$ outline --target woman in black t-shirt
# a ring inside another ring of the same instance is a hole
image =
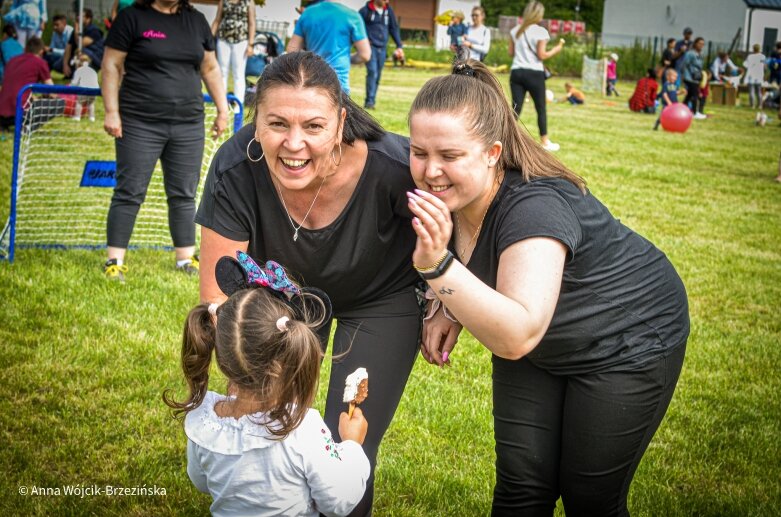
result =
[[[440,330],[439,324],[453,316],[492,352],[494,418],[497,474],[492,515],[552,514],[560,495],[567,515],[625,515],[628,490],[635,471],[670,402],[682,366],[689,327],[687,299],[683,284],[665,255],[646,240],[620,223],[585,187],[584,181],[539,147],[517,125],[497,79],[478,61],[456,63],[453,75],[431,79],[418,93],[410,112],[411,170],[418,189],[408,195],[418,240],[412,261],[448,312],[438,310],[427,320],[424,356],[436,365],[448,361],[455,342],[450,329]]]
[[[169,225],[176,255],[177,269],[188,274],[198,274],[198,260],[195,254],[195,197],[199,181],[205,136],[202,85],[203,80],[219,111],[211,131],[215,139],[227,128],[228,105],[214,50],[214,40],[203,14],[193,9],[188,0],[142,0],[121,11],[113,23],[105,44],[102,87],[105,109],[104,130],[115,138],[117,168],[116,183],[107,219],[107,261],[103,267],[107,279],[122,281],[128,268],[123,262],[138,211],[145,197],[156,162],[160,159],[167,199]]]
[[[365,367],[370,377],[371,393],[361,407],[370,426],[363,447],[374,469],[378,447],[398,404],[417,353],[421,321],[415,286],[420,282],[409,260],[415,244],[405,192],[415,187],[409,171],[408,139],[384,132],[378,123],[343,93],[337,75],[325,61],[310,51],[284,54],[264,69],[256,95],[254,124],[243,128],[220,148],[210,168],[196,220],[202,227],[201,252],[201,300],[211,303],[225,299],[215,282],[214,269],[218,258],[243,250],[258,261],[275,260],[302,284],[324,290],[333,302],[334,316],[338,321],[333,338],[333,354],[347,353],[332,365],[324,419],[334,433],[338,428],[339,415],[345,408],[342,398],[346,377],[358,367]],[[351,515],[368,515],[372,508],[373,474],[363,499]],[[327,344],[330,323],[320,337]]]

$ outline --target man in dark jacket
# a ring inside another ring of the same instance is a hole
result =
[[[398,49],[393,54],[399,59],[403,59],[402,43],[398,23],[394,13],[387,0],[370,0],[358,11],[364,21],[371,48],[371,58],[366,64],[367,71],[366,84],[366,94],[364,106],[368,109],[374,109],[377,91],[385,61],[389,36],[392,36]]]

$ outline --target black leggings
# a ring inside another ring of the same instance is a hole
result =
[[[699,106],[699,83],[693,82],[685,81],[685,85],[687,92],[684,102],[694,113],[698,113],[702,111]]]
[[[545,77],[544,72],[530,69],[519,68],[511,70],[510,84],[513,106],[516,116],[520,117],[523,107],[526,91],[530,93],[537,112],[537,119],[540,136],[542,137],[547,135],[547,125],[545,87]]]
[[[630,371],[608,371],[590,374],[556,375],[535,366],[527,358],[512,362],[493,356],[493,389],[496,450],[496,482],[491,516],[552,516],[557,499],[561,496],[567,517],[582,516],[628,516],[627,496],[634,473],[668,407],[682,367],[686,343],[676,347],[667,357],[661,357]]]
[[[395,413],[418,352],[422,318],[414,288],[409,288],[403,291],[366,304],[356,309],[336,313],[337,324],[333,345],[333,353],[337,355],[349,349],[348,355],[333,361],[331,372],[324,419],[336,440],[340,441],[338,427],[340,413],[347,410],[347,405],[343,401],[345,378],[359,367],[365,367],[369,376],[369,396],[360,406],[368,423],[368,433],[362,447],[370,460],[371,474],[363,499],[350,515],[355,516],[366,516],[371,514],[374,489],[374,473],[379,445]],[[330,325],[321,330],[321,339],[330,332]]]
[[[122,127],[123,137],[115,140],[117,168],[116,183],[109,210],[107,225],[107,245],[113,247],[127,249],[139,209],[144,200],[157,160],[161,161],[165,191],[167,197],[169,226],[175,248],[195,245],[195,198],[199,181],[204,147],[205,131],[203,120],[192,122],[150,122],[122,116]]]

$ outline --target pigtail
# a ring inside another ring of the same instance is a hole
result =
[[[190,311],[184,325],[181,356],[182,369],[189,388],[189,395],[187,399],[178,403],[170,394],[170,390],[166,390],[162,397],[165,404],[172,408],[174,416],[178,417],[197,408],[203,402],[208,388],[209,372],[212,356],[215,346],[215,318],[209,313],[207,304],[200,304]]]

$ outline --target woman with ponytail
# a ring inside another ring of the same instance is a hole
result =
[[[424,354],[429,363],[458,365],[452,352],[456,337],[445,322],[454,318],[492,353],[496,478],[492,515],[552,515],[560,496],[567,515],[627,515],[627,494],[635,471],[670,402],[682,366],[689,329],[687,297],[682,282],[667,257],[651,243],[622,224],[586,188],[585,181],[546,152],[517,125],[498,81],[479,61],[456,62],[453,74],[428,80],[415,98],[409,116],[412,174],[418,189],[408,194],[417,244],[411,259],[435,297],[424,330]]]
[[[557,44],[549,51],[546,47],[550,37],[548,31],[538,24],[543,20],[544,12],[544,5],[538,1],[531,1],[524,7],[522,23],[511,30],[508,51],[513,60],[511,65],[510,86],[512,97],[513,107],[516,117],[520,117],[524,104],[526,92],[530,94],[535,106],[541,143],[547,151],[556,151],[560,148],[559,144],[551,142],[548,137],[546,106],[546,71],[543,61],[556,55],[561,51],[565,43],[565,39],[560,39]]]
[[[247,283],[251,288],[239,288],[222,304],[200,304],[191,310],[185,321],[181,362],[189,393],[185,401],[177,402],[166,392],[163,400],[179,415],[184,414],[184,429],[187,436],[188,474],[196,488],[213,496],[212,515],[346,515],[361,501],[370,472],[369,461],[361,447],[368,425],[359,407],[349,417],[345,411],[340,414],[339,429],[342,442],[336,443],[318,411],[310,407],[316,394],[322,353],[316,332],[327,318],[327,297],[302,291],[282,274],[283,282]],[[230,386],[230,397],[208,391],[210,368],[213,358]],[[238,257],[243,264],[250,263],[261,275],[278,276],[282,269],[276,264],[263,270],[243,254]]]

